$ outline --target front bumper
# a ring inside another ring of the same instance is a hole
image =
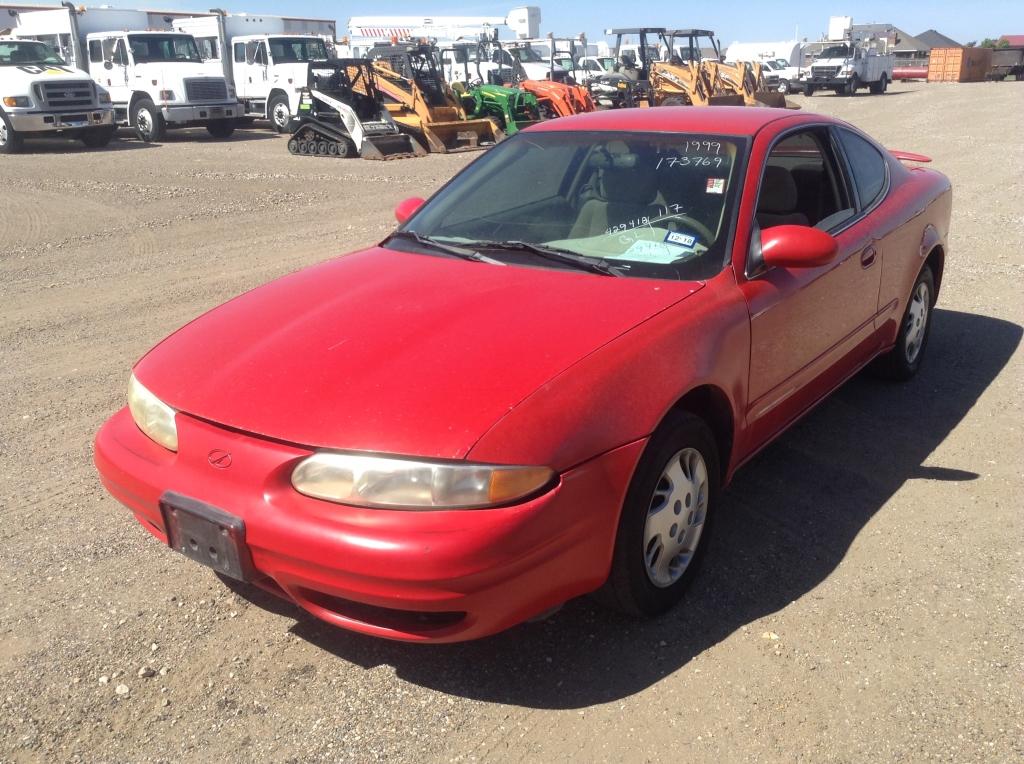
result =
[[[128,507],[147,530],[166,544],[167,537],[158,501],[169,490],[218,507],[243,520],[256,583],[334,625],[377,636],[407,641],[446,642],[474,639],[501,631],[602,585],[609,572],[620,506],[645,440],[623,446],[563,473],[556,488],[527,502],[497,509],[450,511],[369,510],[304,497],[290,486],[290,471],[311,451],[231,431],[178,413],[179,453],[168,452],[141,434],[125,408],[106,422],[96,437],[95,459],[102,481],[112,495]],[[230,468],[213,467],[209,456],[215,450],[230,452]]]
[[[849,77],[817,77],[811,76],[799,81],[803,86],[810,85],[815,88],[828,89],[841,88],[845,88],[848,84],[851,78]]]
[[[226,119],[233,119],[243,116],[244,110],[241,104],[237,102],[218,103],[197,105],[165,105],[161,106],[161,112],[166,122],[172,124],[187,124],[204,123],[215,120]]]
[[[40,133],[114,125],[113,108],[108,106],[65,112],[29,111],[12,110],[5,112],[14,131],[20,133]]]

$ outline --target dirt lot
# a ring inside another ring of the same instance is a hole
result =
[[[0,760],[248,760],[427,761],[886,760],[1011,761],[1024,757],[1024,524],[1021,519],[1022,467],[1021,281],[1024,276],[1024,150],[1019,119],[1024,87],[1002,84],[897,86],[887,97],[797,97],[806,107],[848,118],[891,146],[930,154],[955,185],[952,248],[925,369],[902,388],[856,378],[742,472],[728,493],[709,561],[685,606],[654,622],[629,622],[579,600],[551,618],[475,644],[423,648],[377,641],[325,627],[292,607],[226,589],[211,573],[162,548],[100,487],[91,462],[91,437],[105,417],[123,404],[129,366],[150,346],[191,317],[252,286],[316,261],[378,240],[391,226],[391,207],[404,196],[428,193],[466,163],[466,156],[383,163],[292,158],[282,139],[257,129],[220,144],[200,133],[175,135],[162,146],[145,146],[128,138],[99,153],[53,141],[0,165]]]

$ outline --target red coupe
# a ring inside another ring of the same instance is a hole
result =
[[[175,332],[138,362],[129,381],[128,404],[101,427],[94,453],[104,484],[158,540],[227,576],[254,583],[336,625],[389,639],[456,642],[495,633],[589,592],[627,612],[649,616],[675,605],[697,569],[724,487],[739,467],[866,364],[895,379],[908,379],[921,365],[946,256],[951,204],[950,183],[938,172],[902,163],[926,158],[884,149],[861,131],[833,118],[768,108],[718,107],[607,111],[542,123],[500,144],[465,168],[429,200],[409,199],[395,210],[401,226],[377,246],[308,268],[235,298]]]

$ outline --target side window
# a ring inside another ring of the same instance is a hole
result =
[[[101,40],[89,40],[88,44],[89,52],[89,60],[93,63],[99,63],[104,61]]]
[[[839,128],[837,132],[853,176],[862,210],[869,207],[881,196],[886,186],[887,166],[884,158],[873,145],[858,135],[848,130]]]
[[[837,162],[825,129],[812,129],[788,135],[773,147],[765,163],[756,210],[756,220],[761,229],[779,225],[800,225],[817,227],[827,231],[855,213],[840,175]]]
[[[204,38],[196,38],[201,58],[204,60],[216,60],[220,58],[218,50],[218,43],[217,38],[210,37]]]
[[[118,38],[106,38],[101,41],[102,55],[102,60],[107,61],[113,61],[114,57],[114,49],[118,42]]]
[[[239,63],[244,63],[246,60],[245,47],[245,43],[236,43],[233,45],[234,57],[234,62]]]

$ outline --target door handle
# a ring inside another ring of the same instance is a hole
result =
[[[863,250],[861,254],[861,262],[862,268],[869,268],[875,261],[877,253],[876,249],[872,246],[869,246]]]

